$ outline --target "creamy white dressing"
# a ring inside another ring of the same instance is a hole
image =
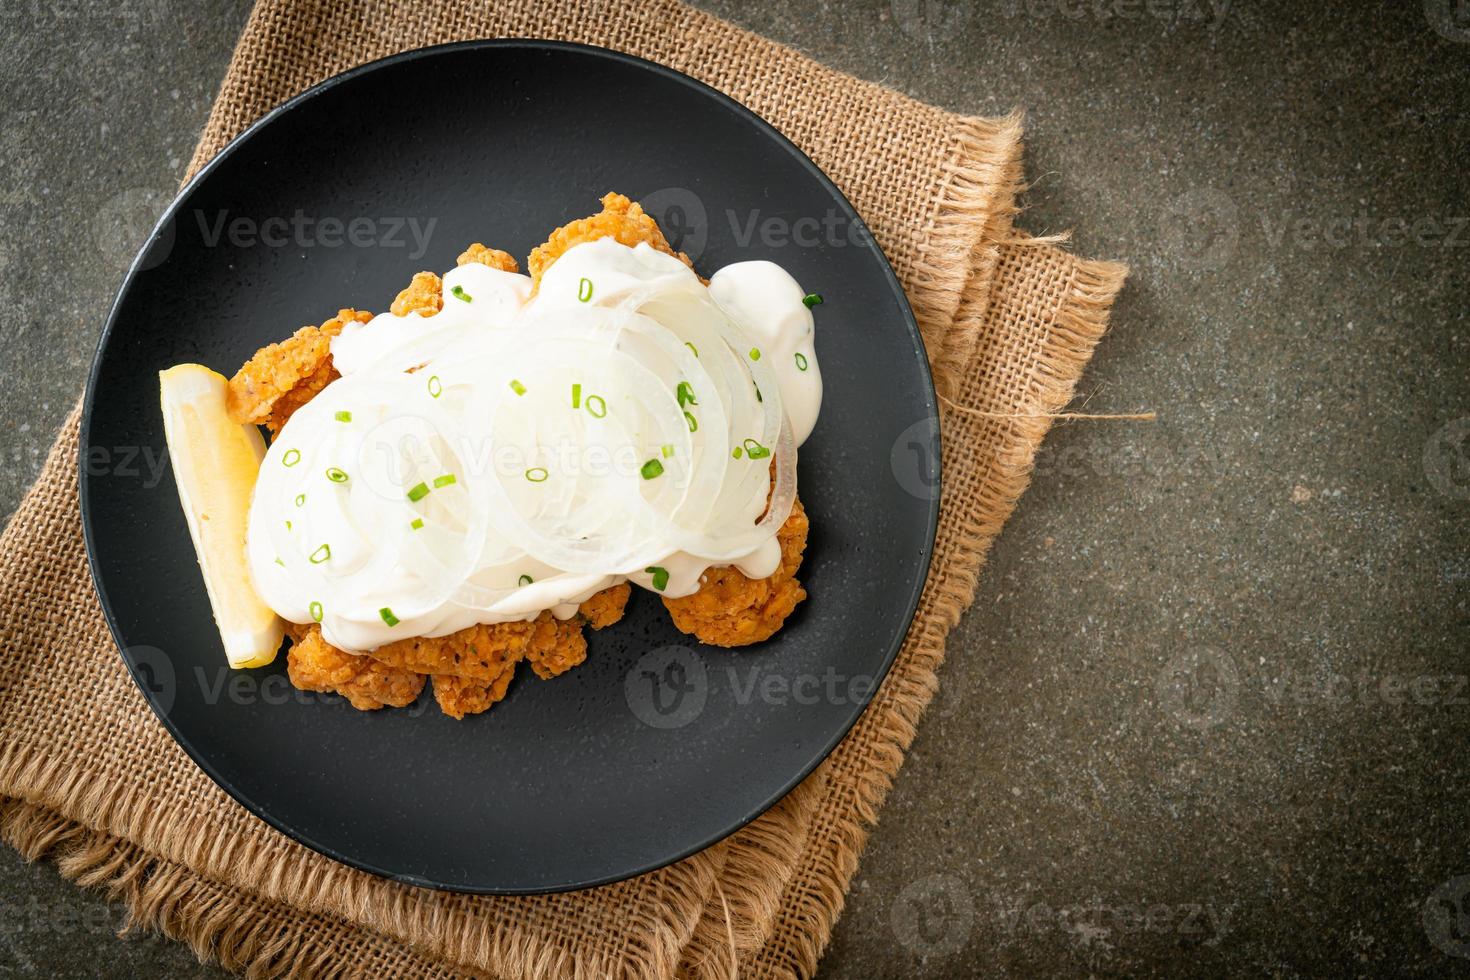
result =
[[[813,318],[794,279],[773,262],[741,262],[716,272],[707,289],[681,262],[642,244],[633,249],[604,238],[566,251],[545,273],[533,298],[530,278],[472,263],[445,275],[443,309],[432,316],[386,314],[346,327],[331,345],[340,377],[294,414],[269,448],[253,498],[247,544],[252,575],[264,601],[290,622],[321,621],[326,640],[345,650],[362,651],[408,636],[441,636],[477,624],[529,619],[546,610],[566,619],[591,595],[625,580],[669,597],[692,594],[712,565],[733,565],[752,578],[766,577],[780,565],[779,529],[794,499],[796,449],[814,427],[823,391],[813,343]]]

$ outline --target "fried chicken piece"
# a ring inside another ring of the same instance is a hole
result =
[[[398,293],[390,306],[390,312],[397,316],[406,316],[412,313],[417,313],[421,316],[432,316],[442,308],[442,282],[439,276],[431,272],[424,271],[414,275],[409,286]]]
[[[584,662],[587,654],[587,646],[581,616],[575,616],[566,620],[557,619],[549,613],[542,613],[536,622],[537,628],[526,651],[526,657],[537,676],[543,679],[551,679]]]
[[[580,605],[578,612],[585,622],[595,630],[600,630],[621,620],[625,614],[626,606],[631,594],[631,585],[625,582],[598,592]]]
[[[456,720],[462,720],[466,715],[482,713],[504,698],[514,676],[516,663],[512,662],[494,680],[484,681],[444,674],[433,674],[433,694],[442,711]]]
[[[333,647],[324,640],[319,626],[292,625],[291,630],[293,642],[288,651],[288,675],[293,685],[301,690],[341,694],[358,710],[375,710],[384,706],[403,707],[414,702],[422,690],[426,679],[423,675],[389,667],[369,657],[350,654]]]
[[[368,656],[393,668],[425,674],[448,674],[489,683],[524,658],[535,639],[542,619],[552,620],[550,613],[544,613],[537,620],[475,625],[441,637],[413,637],[389,643],[367,652]]]
[[[515,258],[508,253],[497,249],[489,248],[480,243],[474,243],[457,257],[457,265],[462,266],[473,262],[477,262],[491,268],[511,273],[519,273],[519,267]]]
[[[780,567],[765,579],[749,579],[733,566],[709,569],[698,591],[686,597],[662,599],[676,627],[710,645],[729,647],[743,646],[766,640],[780,629],[786,619],[807,594],[794,576],[800,565],[809,530],[809,522],[800,501],[796,500],[790,515],[777,532],[782,554]]]
[[[533,293],[545,271],[559,256],[578,244],[608,237],[630,247],[645,242],[655,249],[677,258],[692,269],[693,265],[687,255],[672,248],[654,219],[646,214],[640,205],[622,194],[609,193],[600,198],[604,209],[597,214],[573,221],[553,231],[546,242],[532,250],[528,258],[528,271],[533,280]]]
[[[330,342],[348,322],[368,322],[372,313],[346,308],[319,326],[305,326],[286,340],[260,349],[228,382],[226,408],[230,418],[240,424],[266,424],[274,434],[278,432],[293,412],[310,400],[338,375],[331,363]]]

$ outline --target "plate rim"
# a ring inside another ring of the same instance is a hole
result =
[[[836,183],[805,153],[760,114],[717,89],[676,69],[610,48],[573,42],[533,38],[497,38],[456,41],[402,51],[352,68],[317,83],[277,105],[236,135],[176,192],[133,258],[110,306],[88,370],[78,430],[78,500],[89,573],[107,628],[129,675],[148,706],[176,744],[207,777],[250,814],[297,843],[339,864],[394,882],[457,894],[516,896],[562,893],[599,887],[655,872],[692,856],[733,835],[778,804],[830,756],[876,699],[911,629],[933,562],[943,490],[942,452],[937,454],[933,489],[929,496],[928,531],[918,550],[920,570],[903,605],[905,626],[890,643],[867,699],[855,702],[849,717],[778,790],[722,832],[650,864],[602,876],[537,888],[452,884],[378,866],[372,862],[343,853],[291,827],[255,804],[225,779],[158,706],[128,656],[94,548],[95,531],[90,502],[93,478],[88,467],[98,377],[124,302],[142,271],[149,250],[175,219],[187,198],[228,158],[268,126],[323,93],[375,71],[418,60],[471,51],[523,50],[561,52],[603,58],[647,71],[692,88],[735,111],[792,156],[859,222],[862,218]],[[884,250],[872,239],[873,251],[880,257],[887,284],[897,298],[922,379],[920,395],[934,427],[936,444],[942,447],[942,428],[932,373],[912,307]]]

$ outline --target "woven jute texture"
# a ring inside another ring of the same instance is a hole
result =
[[[0,540],[0,833],[27,857],[50,856],[67,876],[127,904],[133,922],[187,942],[201,955],[254,975],[407,976],[472,975],[519,978],[792,976],[811,974],[829,937],[863,845],[936,684],[945,638],[972,599],[983,555],[1024,489],[1050,413],[1067,404],[1124,277],[1121,265],[1080,261],[1011,227],[1021,170],[1020,120],[964,118],[829,70],[794,51],[672,2],[567,5],[350,2],[346,0],[270,0],[255,8],[191,166],[195,170],[263,112],[319,80],[390,53],[451,40],[503,36],[546,37],[598,44],[655,60],[700,78],[753,108],[804,149],[849,196],[892,262],[914,307],[946,405],[941,419],[945,477],[935,558],[918,613],[894,668],[855,729],[816,773],[769,813],[705,852],[638,879],[580,893],[524,898],[476,898],[419,890],[349,870],[295,844],[245,812],[196,768],[158,725],[128,676],[106,629],[87,570],[77,502],[77,413],[67,420],[41,474]]]

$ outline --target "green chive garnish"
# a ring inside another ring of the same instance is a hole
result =
[[[533,583],[534,579],[530,575],[522,574],[518,580],[518,585],[523,587]]]
[[[590,395],[587,400],[587,409],[595,418],[602,418],[606,416],[607,412],[607,407],[605,401],[601,396],[595,395]]]
[[[696,358],[700,357],[697,347],[691,342],[686,342],[686,346],[691,350]]]
[[[802,301],[809,309],[823,303],[823,297],[817,293],[811,293],[804,296]]]
[[[290,468],[300,462],[301,456],[299,450],[293,448],[286,451],[282,458],[282,464]]]
[[[415,518],[411,523],[411,529],[417,530],[422,528],[424,526],[424,522],[422,518]]]
[[[433,479],[433,488],[442,488],[456,483],[456,475],[451,473],[439,476]]]
[[[747,456],[752,459],[758,459],[770,456],[770,449],[761,444],[753,438],[748,438],[744,440],[744,446]]]
[[[312,618],[316,622],[321,622],[324,612],[322,603],[318,601],[313,601],[309,606],[309,612]]]
[[[658,566],[650,566],[644,570],[652,576],[652,584],[656,590],[662,591],[666,588],[669,578],[669,573],[665,568]]]
[[[808,360],[803,353],[797,352],[794,356],[796,365],[800,371],[805,371],[808,369]]]
[[[352,412],[344,410],[342,411],[337,411],[334,416],[336,421],[346,423],[351,422],[352,418]]]
[[[325,472],[328,479],[335,483],[345,483],[349,478],[347,473],[338,467],[329,467]]]
[[[676,395],[678,402],[681,407],[685,405],[697,405],[698,403],[691,386],[687,381],[680,381],[676,388]]]
[[[295,506],[299,508],[304,505],[306,497],[304,493],[297,495],[294,500]]]
[[[524,395],[526,391],[525,386],[518,380],[513,379],[510,383],[510,388],[519,396]]]
[[[427,385],[428,392],[435,400],[441,396],[443,389],[443,385],[441,379],[436,375],[429,377]]]
[[[590,279],[584,277],[579,280],[578,297],[579,301],[584,303],[589,302],[593,294],[593,285]]]
[[[288,531],[292,529],[292,522],[286,519],[285,524]]]
[[[698,430],[698,425],[697,421],[693,415],[687,411],[683,413],[690,432],[694,432]]]
[[[575,409],[581,407],[581,387],[580,383],[573,383],[571,390],[571,406]]]
[[[546,481],[549,475],[548,471],[544,468],[540,467],[533,467],[525,471],[525,476],[527,480],[534,483],[538,483]]]
[[[732,457],[736,459],[741,458],[742,452],[741,447],[736,446],[732,451]]]
[[[330,559],[331,555],[331,550],[329,544],[323,543],[319,548],[314,551],[309,557],[310,562],[314,564],[320,564]]]
[[[756,361],[760,360],[761,354],[759,348],[752,347],[749,352],[749,356],[751,360]]]
[[[430,491],[426,483],[420,482],[410,489],[407,493],[408,499],[413,502],[417,502],[427,495]]]
[[[664,471],[663,464],[656,458],[652,458],[645,462],[640,469],[643,480],[650,480],[662,475]]]
[[[661,453],[663,457],[668,458],[674,454],[674,446],[670,444],[666,444],[661,447]]]
[[[384,623],[390,627],[393,627],[399,624],[400,620],[397,618],[389,607],[383,607],[379,610],[379,614]]]
[[[465,302],[472,302],[472,297],[459,285],[455,285],[451,290],[452,295]]]
[[[278,557],[275,558],[275,563],[282,567],[286,567],[284,561]]]

